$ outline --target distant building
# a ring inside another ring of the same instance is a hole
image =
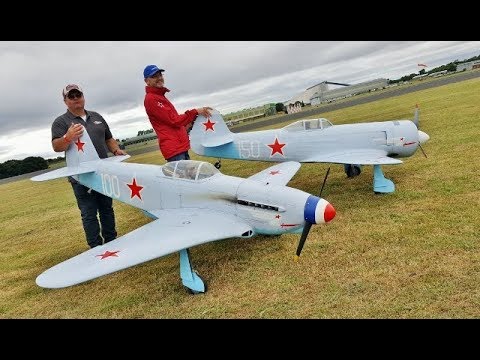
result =
[[[138,136],[134,137],[128,138],[119,142],[119,146],[124,150],[126,146],[139,143],[148,141],[153,139],[157,139],[157,137],[156,133],[152,130],[152,132]]]
[[[445,75],[448,73],[448,70],[444,70],[440,71],[428,74],[429,77],[437,77]]]
[[[476,61],[467,62],[458,64],[456,70],[458,72],[463,71],[476,69],[480,68],[480,60],[474,60]]]
[[[328,90],[328,85],[326,82],[322,82],[320,83],[308,88],[303,92],[284,103],[284,105],[288,106],[292,104],[293,105],[297,103],[299,103],[310,104],[310,100],[315,94],[327,92],[329,89]]]
[[[253,108],[245,109],[235,112],[224,115],[222,114],[223,117],[226,122],[227,126],[234,125],[247,120],[251,120],[262,117],[270,116],[276,114],[276,108],[275,103],[270,103],[264,105]]]
[[[412,80],[420,80],[427,77],[428,75],[428,73],[423,73],[425,74],[420,74],[413,77]]]
[[[323,103],[341,99],[360,94],[386,88],[388,84],[388,79],[380,78],[377,79],[348,86],[325,91],[316,92],[306,103],[310,103],[312,105],[317,105]]]

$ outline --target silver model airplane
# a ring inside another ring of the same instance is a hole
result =
[[[318,197],[286,185],[300,167],[299,162],[287,162],[270,167],[246,179],[221,174],[211,163],[199,161],[185,160],[158,165],[131,163],[122,163],[129,155],[100,159],[95,150],[86,129],[81,137],[66,150],[66,167],[33,177],[33,182],[73,176],[82,184],[98,192],[140,209],[155,220],[106,244],[93,248],[50,268],[37,277],[36,282],[40,287],[59,288],[77,284],[175,252],[180,251],[180,274],[183,284],[191,294],[206,292],[205,283],[191,267],[188,248],[208,242],[234,237],[247,238],[260,234],[302,233],[295,255],[299,256],[312,224],[326,223],[333,219],[336,212],[332,205],[321,197],[321,191]]]
[[[422,144],[429,140],[429,136],[418,128],[418,106],[415,112],[414,120],[398,120],[338,125],[334,125],[325,118],[299,120],[279,129],[238,133],[231,133],[219,112],[215,110],[210,118],[199,116],[196,120],[190,133],[191,147],[196,154],[209,157],[279,162],[296,161],[303,163],[314,163],[314,162],[343,164],[348,177],[360,175],[362,165],[374,165],[373,186],[375,193],[390,193],[395,191],[394,183],[384,176],[380,165],[390,165],[403,163],[398,159],[413,155]],[[220,159],[215,166],[220,168]]]

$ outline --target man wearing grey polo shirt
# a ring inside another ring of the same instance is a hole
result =
[[[126,155],[113,137],[108,125],[105,120],[99,113],[85,109],[85,101],[83,90],[77,84],[69,84],[64,87],[62,91],[63,100],[67,107],[67,111],[55,119],[51,127],[52,137],[52,146],[55,152],[65,152],[73,141],[81,136],[85,127],[100,158],[108,158],[108,150],[114,155]],[[72,176],[68,178],[73,189],[81,214],[82,222],[88,245],[92,248],[115,239],[117,235],[115,221],[112,198],[103,195],[78,183]],[[98,218],[97,213],[100,219],[100,224]]]

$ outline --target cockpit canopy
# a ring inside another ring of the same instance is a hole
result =
[[[328,120],[324,118],[319,118],[317,119],[309,119],[299,120],[295,122],[284,127],[285,130],[290,131],[315,130],[313,129],[324,129],[328,127],[333,126],[331,122]]]
[[[180,160],[178,161],[169,162],[162,166],[162,170],[164,175],[168,177],[172,177],[193,180],[199,180],[211,177],[220,171],[211,164],[207,162],[198,161],[192,160]]]

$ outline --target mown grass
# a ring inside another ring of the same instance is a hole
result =
[[[326,226],[313,226],[299,262],[292,261],[300,235],[223,240],[190,249],[194,266],[208,283],[208,293],[194,296],[185,293],[179,277],[177,253],[79,285],[62,289],[42,289],[35,284],[35,277],[46,269],[87,249],[78,209],[70,186],[65,179],[38,183],[26,180],[0,185],[0,287],[0,318],[476,318],[480,317],[480,261],[479,248],[480,190],[479,149],[480,79],[474,79],[323,114],[335,124],[412,118],[415,103],[421,105],[420,127],[432,137],[424,146],[428,159],[419,152],[399,165],[382,167],[386,175],[396,183],[396,193],[376,196],[372,191],[372,167],[364,167],[360,177],[347,179],[340,165],[304,164],[289,185],[317,195],[328,166],[332,168],[323,194],[337,209],[337,217]],[[118,232],[122,235],[150,221],[139,210],[115,201]],[[268,167],[272,163],[222,160],[222,173],[246,177]],[[132,156],[131,162],[164,164],[158,150],[145,154]],[[213,160],[192,155],[193,159]]]

